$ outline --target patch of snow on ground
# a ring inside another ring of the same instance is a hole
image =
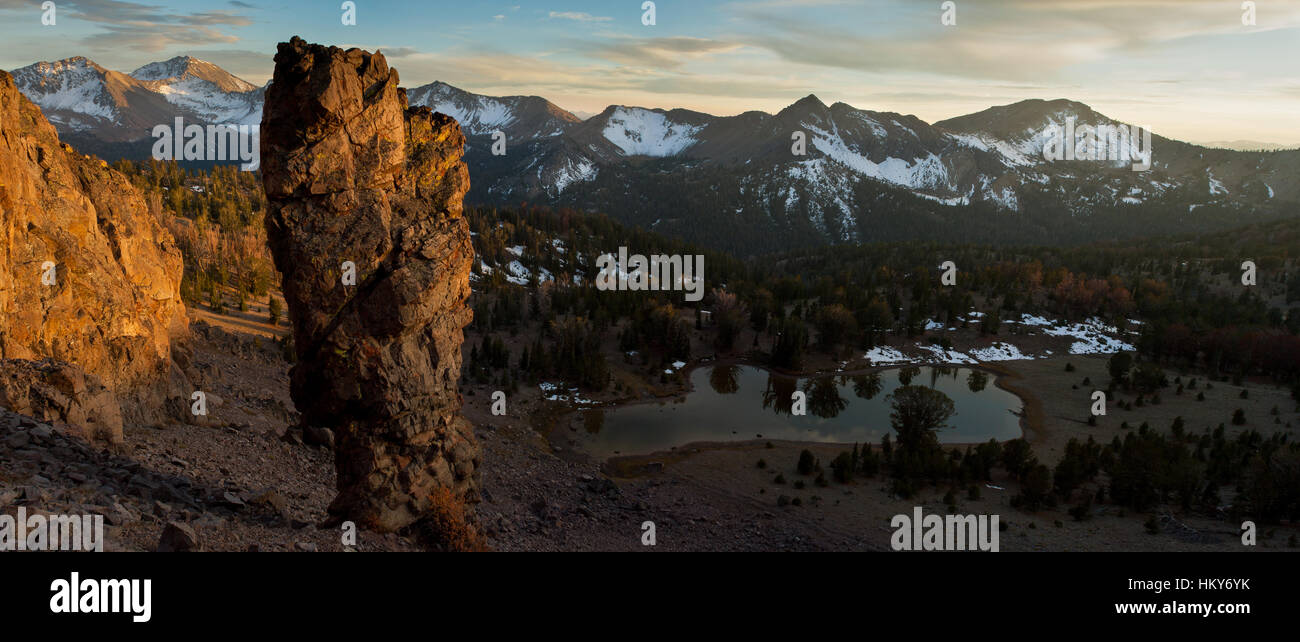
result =
[[[584,405],[597,403],[595,401],[584,398],[578,393],[579,389],[575,387],[567,390],[567,394],[560,392],[556,392],[563,390],[559,384],[547,382],[540,382],[539,387],[543,393],[543,397],[548,401],[567,402],[571,402],[575,404]]]
[[[941,363],[970,364],[976,363],[976,360],[961,352],[954,350],[946,350],[940,346],[931,344],[916,346],[919,348],[930,352],[935,356],[929,360]]]
[[[1035,358],[1025,354],[1016,346],[1012,344],[1001,342],[996,342],[985,348],[972,349],[969,354],[978,361],[985,362],[1001,361],[1028,360]]]
[[[896,349],[888,346],[875,346],[863,356],[873,365],[886,365],[898,363],[911,363],[912,359]]]
[[[1070,354],[1108,354],[1123,351],[1135,351],[1134,346],[1108,335],[1117,333],[1117,329],[1094,317],[1082,323],[1054,325],[1045,329],[1043,333],[1053,336],[1067,336],[1079,339],[1070,346]]]

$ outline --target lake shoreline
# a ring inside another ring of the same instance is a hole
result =
[[[964,369],[992,374],[996,388],[1014,397],[1020,404],[1019,412],[1007,410],[1017,417],[1018,436],[996,439],[1000,443],[1017,438],[1025,438],[1041,432],[1041,403],[1031,392],[1017,384],[1020,375],[1010,368],[996,363],[961,364],[913,364],[883,365],[847,370],[824,370],[791,372],[769,367],[751,358],[740,356],[716,359],[708,358],[693,361],[677,372],[685,378],[681,390],[667,395],[606,402],[601,404],[567,408],[558,416],[563,420],[572,420],[573,413],[591,410],[608,411],[653,404],[662,406],[685,402],[689,395],[698,391],[692,375],[701,367],[741,366],[800,381],[809,379],[829,377],[850,377],[882,373],[910,367]],[[692,440],[670,448],[659,448],[648,452],[625,454],[608,454],[591,448],[591,444],[581,444],[572,449],[598,462],[612,474],[621,477],[635,476],[656,470],[659,465],[702,450],[745,449],[770,443],[789,445],[838,445],[846,447],[867,442],[802,440],[798,439],[756,437],[748,439],[708,439]],[[943,442],[944,447],[963,448],[984,443],[988,440]]]

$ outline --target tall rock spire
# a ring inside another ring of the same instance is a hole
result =
[[[462,157],[465,138],[455,120],[424,108],[410,109],[397,75],[381,54],[309,44],[296,37],[279,46],[261,128],[262,174],[269,206],[265,226],[292,320],[297,361],[292,373],[292,396],[306,426],[330,428],[335,434],[338,495],[329,508],[334,521],[347,519],[377,531],[393,531],[416,524],[437,510],[442,497],[471,502],[477,498],[479,450],[470,425],[460,414],[459,378],[464,327],[473,317],[467,305],[473,248],[461,205],[470,182]],[[344,278],[354,268],[355,280]]]

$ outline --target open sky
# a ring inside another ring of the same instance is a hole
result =
[[[493,95],[537,94],[575,112],[596,113],[609,104],[689,108],[719,115],[757,109],[772,113],[810,93],[861,108],[914,114],[930,122],[1028,98],[1068,98],[1084,102],[1113,118],[1153,128],[1157,133],[1188,141],[1245,139],[1300,144],[1300,0],[1256,0],[1254,25],[1244,25],[1241,0],[955,0],[956,25],[943,26],[941,0],[656,0],[656,25],[642,24],[642,0],[411,0],[356,0],[357,25],[343,26],[341,0],[55,0],[57,25],[41,25],[41,0],[0,0],[0,68],[12,69],[40,61],[83,55],[109,68],[129,72],[146,63],[184,54],[206,59],[257,85],[269,80],[276,43],[297,34],[310,41],[384,50],[408,88],[440,80],[471,91]]]

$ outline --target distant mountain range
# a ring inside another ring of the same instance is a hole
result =
[[[744,253],[823,243],[919,238],[981,241],[1063,243],[1216,227],[1295,214],[1300,195],[1300,150],[1246,151],[1204,147],[1153,135],[1152,170],[1133,172],[1128,161],[1047,161],[1042,150],[1051,127],[1118,124],[1082,103],[1066,100],[1028,100],[930,124],[910,115],[858,109],[840,102],[828,106],[812,94],[773,115],[756,111],[723,117],[682,109],[665,110],[615,105],[584,119],[537,96],[488,97],[436,82],[407,90],[410,105],[425,105],[457,118],[469,139],[467,154],[472,179],[471,202],[490,204],[538,203],[602,211],[631,224]],[[259,124],[263,91],[208,62],[182,57],[145,66],[126,76],[81,58],[39,63],[13,71],[18,88],[45,111],[67,142],[103,157],[147,158],[150,147],[149,129],[179,116],[201,124]],[[492,155],[493,132],[503,132],[506,154]],[[792,154],[794,132],[803,132],[807,155]]]
[[[1228,141],[1211,141],[1196,143],[1202,146],[1208,147],[1228,149],[1242,151],[1265,151],[1288,150],[1300,149],[1300,143],[1292,144],[1283,144],[1250,140],[1239,139]]]
[[[86,153],[91,153],[110,160],[121,158],[143,159],[149,156],[152,141],[150,134],[153,126],[172,123],[177,116],[195,124],[259,124],[262,117],[263,88],[255,86],[208,62],[189,57],[179,57],[142,66],[128,75],[104,68],[83,56],[52,62],[39,62],[11,72],[19,89],[39,107],[59,132],[61,139]]]

